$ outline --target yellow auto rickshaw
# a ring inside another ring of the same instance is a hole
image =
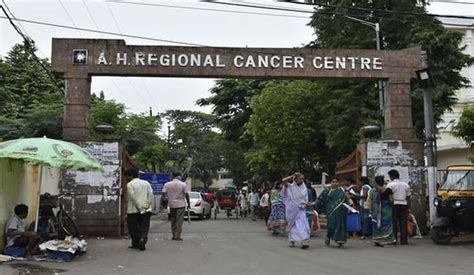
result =
[[[441,185],[438,189],[436,197],[433,202],[437,210],[437,217],[432,224],[431,237],[434,242],[438,244],[449,244],[452,238],[465,234],[474,234],[474,165],[459,165],[457,166],[451,166],[447,168],[447,172]]]

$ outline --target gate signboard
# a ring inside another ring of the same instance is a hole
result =
[[[407,140],[413,139],[413,129],[410,90],[410,80],[421,65],[421,47],[395,51],[382,51],[359,49],[272,48],[191,47],[177,46],[156,46],[128,45],[122,40],[94,39],[74,39],[54,38],[52,45],[52,70],[63,75],[66,83],[63,135],[66,140],[75,141],[84,141],[89,127],[89,117],[91,77],[98,76],[184,77],[197,78],[244,78],[267,79],[306,79],[311,80],[338,79],[382,80],[387,81],[384,106],[385,136],[390,139]]]

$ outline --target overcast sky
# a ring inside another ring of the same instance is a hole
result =
[[[2,0],[7,4],[13,14],[18,18],[83,28],[156,38],[213,46],[250,47],[299,47],[315,38],[313,32],[307,25],[309,18],[306,14],[236,7],[192,1],[167,1],[127,0],[120,3],[116,1],[70,0]],[[189,109],[210,112],[210,108],[194,106],[197,99],[208,96],[214,80],[210,79],[164,78],[128,78],[94,77],[92,83],[92,92],[104,90],[107,99],[114,99],[125,104],[131,112],[147,112],[150,106],[154,112],[162,112],[169,109]],[[29,23],[20,23],[24,30],[37,43],[39,57],[51,57],[51,38],[56,37],[79,38],[121,38],[116,36],[37,25]],[[15,43],[23,41],[5,19],[0,19],[0,55],[5,55]],[[432,13],[474,15],[474,5],[462,4],[434,3],[430,9]],[[166,43],[129,38],[123,38],[127,44],[146,45],[166,45]],[[294,4],[259,1],[260,4],[310,10],[312,8]],[[231,12],[206,11],[167,7],[162,5],[225,10]],[[258,13],[271,13],[294,17],[272,16],[257,14],[243,14],[238,11]],[[144,3],[161,5],[161,6],[138,5]],[[474,2],[474,0],[462,0],[458,2]]]

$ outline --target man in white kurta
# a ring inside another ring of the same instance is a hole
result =
[[[310,235],[311,233],[305,210],[308,203],[308,194],[303,175],[299,173],[295,173],[293,176],[283,179],[284,183],[285,183],[282,192],[283,198],[286,209],[286,217],[288,224],[288,235],[291,247],[295,247],[295,242],[301,242],[301,249],[307,249],[309,246]],[[295,180],[291,183],[287,183],[291,177]]]

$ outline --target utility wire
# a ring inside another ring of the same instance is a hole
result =
[[[60,28],[71,29],[75,30],[78,29],[89,32],[99,33],[103,33],[126,37],[130,37],[139,39],[155,41],[159,41],[161,42],[165,41],[169,43],[189,45],[198,46],[206,46],[193,43],[185,42],[180,42],[176,41],[170,42],[170,40],[166,40],[148,37],[130,35],[111,32],[106,32],[83,28],[77,28],[69,26],[56,24],[45,22],[30,20],[22,19],[18,18],[16,19],[12,19],[15,21],[19,21],[34,24],[43,25],[47,26]],[[443,24],[446,25],[462,27],[473,27],[469,25],[458,24]],[[0,15],[0,19],[10,19],[8,18]],[[338,15],[344,16],[344,14],[340,14]],[[328,15],[333,15],[329,13],[328,13]]]
[[[76,26],[74,19],[73,18],[66,8],[63,2],[61,1],[63,0],[59,0],[59,2],[61,5],[67,16],[73,25],[73,26],[77,28],[77,24]],[[78,30],[79,35],[82,37],[83,37],[82,32]]]
[[[442,18],[447,18],[468,19],[473,20],[474,16],[452,15],[441,14],[421,13],[403,11],[395,10],[391,10],[364,8],[352,6],[340,6],[342,7],[332,5],[324,4],[301,2],[292,1],[291,3],[308,6],[316,6],[330,8],[340,8],[350,10],[355,10],[369,12],[381,12],[389,14],[401,15],[414,16],[437,17]]]
[[[83,0],[82,2],[92,22],[96,29],[97,30],[99,31],[100,29],[91,12],[86,2],[86,0]],[[127,79],[127,81],[137,95],[139,92],[136,87],[136,86],[132,84],[131,80],[129,78],[125,78]],[[147,103],[143,98],[144,97],[139,96],[140,101],[141,101],[146,107]],[[102,39],[104,37],[102,33],[101,35]],[[119,92],[120,94],[120,91]]]
[[[331,16],[336,16],[343,17],[350,16],[357,17],[357,15],[343,13],[335,12],[331,12],[319,10],[315,11],[316,12],[301,10],[297,10],[289,8],[283,8],[272,6],[266,6],[249,4],[233,3],[213,1],[208,2],[210,3],[234,6],[261,9],[266,9],[292,12],[314,14],[319,14]],[[372,18],[377,19],[382,19],[399,22],[401,21],[418,22],[416,15],[410,15],[411,18],[395,18],[383,16],[376,16],[372,15]],[[472,27],[472,25],[465,24],[447,23],[443,23],[441,24],[446,26],[467,27]],[[366,20],[366,18],[357,18],[362,20]],[[436,17],[429,14],[427,15],[431,17]]]
[[[18,23],[19,29],[23,29],[22,30],[26,35],[27,37],[31,37],[31,36],[23,25],[19,22]],[[16,18],[7,5],[7,3],[3,0],[2,1],[3,3],[10,15],[13,19],[17,19]],[[35,44],[35,46],[38,51],[42,56],[43,58],[47,58],[45,53],[38,47],[37,48]]]
[[[460,1],[446,0],[432,0],[429,2],[438,3],[443,3],[456,4],[473,5],[474,5],[474,2],[464,2]]]
[[[69,19],[73,25],[73,26],[77,28],[77,26],[73,18],[68,11],[65,6],[62,2],[62,0],[59,0],[60,3]],[[126,98],[122,92],[122,91],[115,82],[116,81],[112,79],[112,83],[115,85],[117,90],[122,98],[126,99]],[[78,30],[79,35],[82,37],[83,37],[82,32]],[[133,104],[136,108],[138,106],[134,104]]]
[[[211,1],[207,1],[205,2],[216,4],[232,6],[243,7],[260,9],[273,10],[292,12],[298,13],[313,14],[313,12],[311,11],[301,10],[290,8],[278,7],[272,6],[268,6],[249,4],[239,3],[227,2]]]
[[[106,31],[100,31],[86,28],[76,27],[65,25],[46,22],[31,20],[17,18],[12,20],[16,21],[28,23],[47,26],[67,29],[78,30],[89,32],[105,34],[132,38],[152,41],[161,42],[185,45],[202,47],[206,45],[184,42],[157,38],[142,36],[127,34],[122,34],[114,32]],[[1,19],[9,19],[8,17],[0,16]]]
[[[109,1],[106,1],[106,5],[110,15],[111,15],[111,16],[116,27],[120,34],[122,34],[122,32],[117,20],[108,2]]]
[[[120,33],[122,33],[121,29],[111,8],[110,7],[108,2],[105,3],[109,12],[109,13],[111,16],[115,25],[115,26],[119,32]],[[127,80],[129,84],[134,90],[136,94],[139,94],[139,89],[138,91],[134,85],[133,85],[131,80],[128,77]],[[152,102],[154,102],[154,98],[146,88],[145,91],[150,100],[152,100]],[[140,99],[145,106],[149,104],[143,100],[144,99],[140,97]],[[139,107],[141,106],[137,106]],[[139,109],[141,108],[137,108]]]
[[[267,16],[283,17],[292,18],[297,18],[308,19],[308,16],[301,16],[281,14],[271,13],[266,13],[252,12],[244,11],[228,10],[220,9],[206,8],[190,7],[171,5],[167,4],[147,3],[141,2],[125,1],[111,0],[107,0],[107,2],[115,3],[120,4],[127,4],[134,5],[149,6],[169,8],[179,9],[192,10],[219,12],[227,13],[240,14],[260,15]]]
[[[17,20],[18,22],[18,19],[12,19],[4,7],[4,6],[8,8],[4,1],[3,3],[5,5],[0,5],[0,7],[4,13],[6,17],[12,26],[16,31],[23,39],[25,44],[25,48],[31,55],[33,59],[34,60],[39,64],[48,76],[56,88],[61,92],[63,92],[62,88],[51,73],[51,71],[47,68],[45,66],[42,61],[38,58],[34,51],[34,44],[35,46],[34,40],[29,37],[28,35],[24,34],[21,30],[13,21],[13,20]],[[3,15],[2,18],[4,18]]]
[[[93,17],[91,12],[87,5],[85,0],[82,1],[82,2],[85,8],[87,13],[88,13],[89,17],[91,20],[96,29],[96,30],[100,30],[100,27],[99,29],[98,25],[95,20],[94,17]]]

